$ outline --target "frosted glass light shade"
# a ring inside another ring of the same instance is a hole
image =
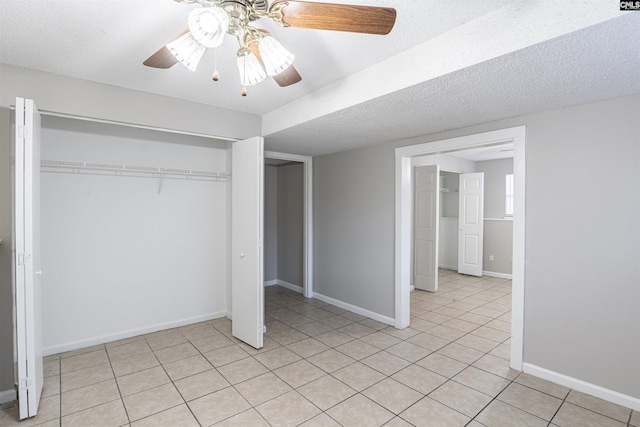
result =
[[[256,56],[247,48],[242,47],[237,51],[237,63],[240,75],[241,86],[249,86],[254,85],[260,82],[266,78],[266,74]]]
[[[229,26],[229,18],[226,12],[221,8],[217,6],[197,8],[189,12],[188,23],[189,29],[192,35],[199,43],[208,48],[213,48],[219,46],[222,42]]]
[[[188,32],[174,41],[166,45],[166,46],[179,62],[192,71],[196,71],[195,70],[206,49],[206,47],[202,45]]]
[[[276,75],[287,69],[292,64],[294,59],[294,55],[288,51],[274,38],[270,36],[261,38],[258,44],[259,51],[267,73],[270,77]]]

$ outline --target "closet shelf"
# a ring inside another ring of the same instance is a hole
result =
[[[125,175],[134,176],[139,176],[139,174],[149,174],[155,178],[175,178],[182,177],[188,179],[216,181],[228,181],[231,177],[230,173],[194,170],[190,169],[182,169],[142,166],[111,164],[107,163],[91,162],[51,160],[41,160],[41,168],[45,170],[50,168],[57,169],[63,169],[70,170],[73,174],[82,171],[112,172],[116,175],[121,176]]]

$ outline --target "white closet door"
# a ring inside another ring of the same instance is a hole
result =
[[[42,342],[40,248],[40,115],[32,99],[16,98],[14,145],[15,165],[14,185],[13,222],[14,245],[13,260],[15,295],[17,361],[18,375],[18,392],[20,419],[32,417],[37,414],[40,397],[43,385],[43,365]]]
[[[232,335],[257,349],[263,347],[264,311],[263,259],[263,206],[264,179],[263,138],[256,137],[241,141],[234,142],[232,146],[232,247],[231,251],[232,263]]]
[[[439,216],[439,165],[415,167],[414,224],[414,285],[416,289],[434,292],[438,290],[438,238]]]
[[[458,273],[478,276],[482,276],[483,268],[483,229],[484,219],[483,208],[484,186],[484,173],[459,174],[459,207],[458,268]]]

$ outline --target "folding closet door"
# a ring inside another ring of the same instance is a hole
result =
[[[263,347],[264,319],[263,253],[264,170],[263,138],[256,137],[245,140],[234,142],[232,146],[232,218],[231,277],[232,335],[257,349]]]
[[[17,371],[18,392],[20,419],[36,416],[43,384],[43,372],[40,261],[40,115],[32,99],[17,98],[16,102],[13,151],[15,159],[15,166],[13,180],[13,272],[15,299]]]

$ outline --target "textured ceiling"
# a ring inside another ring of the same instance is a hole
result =
[[[302,83],[283,89],[270,80],[249,88],[249,96],[242,98],[235,62],[236,41],[229,35],[217,53],[221,82],[211,82],[214,54],[209,50],[195,73],[177,65],[168,71],[143,67],[142,61],[185,28],[187,13],[194,7],[167,0],[0,0],[0,62],[236,110],[263,115],[263,130],[269,150],[318,155],[505,118],[640,92],[640,13],[622,13],[614,0],[482,0],[447,1],[443,0],[330,0],[334,3],[349,3],[396,7],[398,14],[396,25],[388,37],[279,27],[266,20],[257,21],[296,55],[295,66],[303,77]]]

